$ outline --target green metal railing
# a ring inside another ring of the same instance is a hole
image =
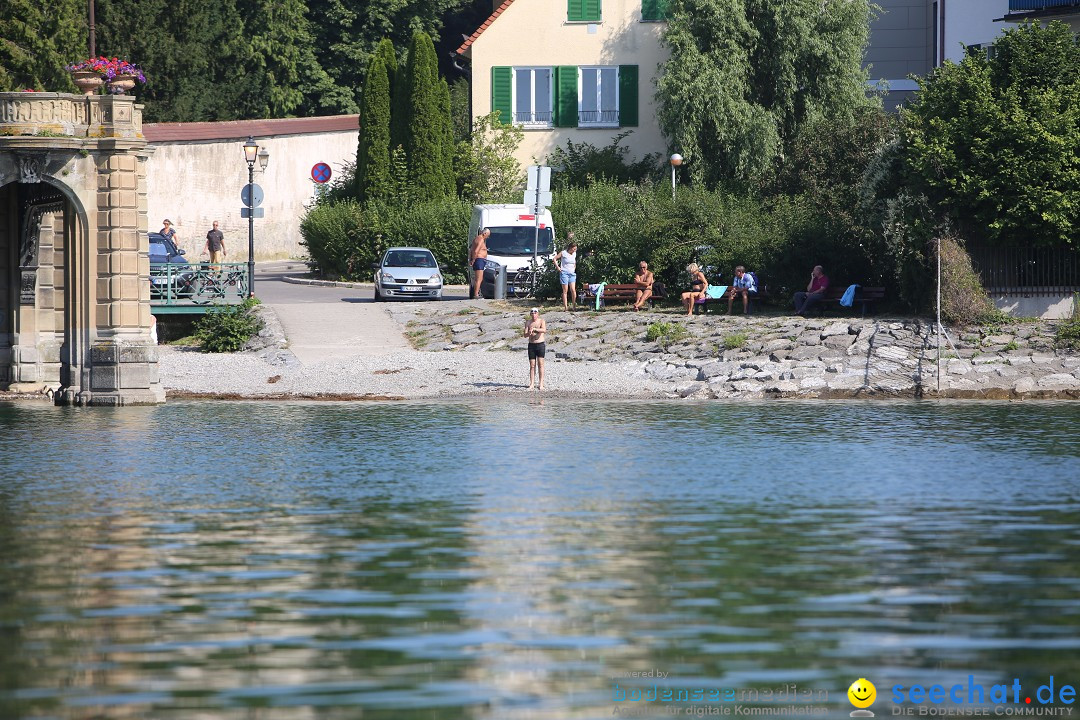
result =
[[[238,304],[248,296],[249,280],[247,263],[202,263],[198,264],[150,263],[151,305],[158,308],[194,309],[213,304]]]

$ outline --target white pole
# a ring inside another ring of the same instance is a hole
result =
[[[537,166],[537,174],[535,196],[533,209],[534,219],[534,243],[533,264],[537,265],[538,245],[540,205],[540,194],[541,192],[540,183],[542,175],[542,166]]]
[[[674,163],[672,166],[672,196],[674,202],[676,195],[676,169]]]
[[[937,238],[937,342],[937,392],[940,397],[941,390],[941,339],[943,328],[941,322],[941,237]]]

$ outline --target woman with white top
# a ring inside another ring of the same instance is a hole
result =
[[[564,306],[564,310],[568,310],[567,296],[569,291],[570,303],[576,304],[576,263],[577,245],[571,232],[568,236],[568,243],[565,249],[557,254],[553,259],[560,276],[560,283],[562,287],[562,298]]]

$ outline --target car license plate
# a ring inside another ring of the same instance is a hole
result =
[[[401,289],[408,292],[414,292],[423,290],[423,288],[416,286],[403,286]]]

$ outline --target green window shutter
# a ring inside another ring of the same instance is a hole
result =
[[[578,66],[556,66],[555,71],[555,88],[554,127],[578,127]]]
[[[649,22],[656,22],[663,21],[668,19],[668,0],[642,0],[642,21]]]
[[[601,0],[568,0],[567,20],[571,22],[597,22],[601,20],[602,15]]]
[[[500,123],[505,124],[512,124],[513,117],[512,110],[512,68],[508,66],[493,66],[491,70],[491,110],[500,112]]]
[[[635,127],[639,125],[638,94],[638,65],[619,65],[619,127]]]

